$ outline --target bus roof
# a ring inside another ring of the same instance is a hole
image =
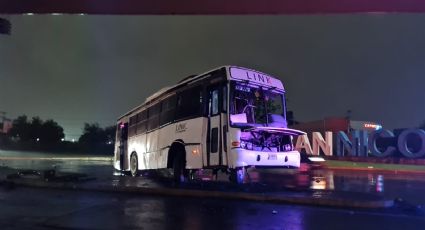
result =
[[[180,87],[189,83],[200,79],[207,76],[209,73],[225,68],[226,70],[228,80],[232,80],[248,82],[252,82],[255,84],[271,87],[284,91],[283,85],[281,81],[267,74],[254,70],[242,67],[234,66],[221,66],[210,70],[204,73],[187,77],[173,86],[168,86],[164,87],[158,91],[146,98],[146,100],[140,105],[136,107],[119,117],[118,120],[122,119],[135,111],[138,110],[146,105],[151,101],[172,90]]]

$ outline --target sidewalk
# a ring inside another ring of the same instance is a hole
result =
[[[406,173],[412,173],[425,174],[425,165],[417,165],[395,164],[389,164],[369,162],[356,162],[352,161],[332,160],[327,160],[322,163],[324,167],[328,169],[339,170],[349,170],[372,171],[383,172]]]

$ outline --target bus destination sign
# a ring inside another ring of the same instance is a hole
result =
[[[285,90],[281,81],[269,75],[259,72],[241,68],[230,67],[230,75],[232,79],[245,80],[247,80],[251,82],[255,82],[257,84],[271,87],[275,87],[278,89]]]

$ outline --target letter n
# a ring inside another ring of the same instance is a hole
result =
[[[351,142],[348,137],[344,132],[340,131],[338,132],[337,141],[337,156],[344,156],[345,154],[345,150],[347,150],[348,154],[351,156],[366,156],[367,154],[367,135],[366,131],[363,131],[355,130],[350,133],[351,135]]]
[[[353,155],[353,152],[355,152],[355,146],[353,146],[347,135],[342,131],[339,131],[337,135],[337,156],[343,156],[345,155],[345,151],[346,149],[349,154],[349,155]]]
[[[324,140],[320,132],[314,132],[312,133],[313,149],[313,155],[320,155],[320,149],[323,151],[324,155],[328,156],[332,156],[334,154],[333,153],[332,132],[325,132],[325,138]]]

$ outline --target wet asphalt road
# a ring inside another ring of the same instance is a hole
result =
[[[281,169],[259,170],[249,170],[250,182],[269,186],[274,189],[283,188],[298,188],[302,190],[306,189],[336,191],[344,191],[357,192],[380,195],[388,199],[402,198],[410,203],[417,205],[425,205],[425,174],[409,174],[383,173],[356,171],[345,171],[319,170],[310,175],[304,174],[299,174],[294,170]],[[83,173],[96,178],[101,179],[115,181],[120,180],[126,183],[149,184],[149,186],[161,186],[155,183],[156,176],[141,177],[136,180],[119,176],[112,166],[110,161],[104,160],[83,160],[79,159],[73,160],[68,159],[60,160],[37,160],[41,157],[57,157],[62,158],[75,157],[75,155],[53,155],[42,153],[32,153],[5,151],[0,150],[0,166],[3,166],[18,169],[34,169],[38,170],[53,169],[64,172],[70,172]],[[201,176],[204,180],[214,179],[207,169]],[[226,183],[229,177],[223,173],[219,173],[218,180]],[[27,157],[19,160],[6,158],[11,156],[20,158]]]
[[[353,191],[380,195],[392,199],[399,197],[407,201],[399,203],[395,208],[388,210],[349,210],[318,207],[299,206],[251,202],[205,199],[161,197],[145,197],[132,195],[22,188],[10,189],[0,187],[0,229],[165,229],[362,229],[425,229],[425,219],[422,209],[416,207],[425,203],[425,178],[421,175],[378,174],[369,172],[325,171],[318,171],[309,176],[274,170],[251,170],[250,175],[253,183],[268,184],[279,187],[299,187],[317,190],[346,191]],[[37,160],[36,158],[28,160],[4,160],[4,156],[17,153],[0,151],[0,166],[41,170],[55,168],[61,171],[85,173],[100,178],[123,178],[115,175],[110,161],[70,160]],[[127,180],[128,183],[155,184],[155,179],[150,176]],[[222,173],[218,180],[225,180],[226,176]],[[39,153],[36,157],[44,157],[50,155]],[[19,153],[20,157],[25,157],[27,153]],[[204,179],[208,179],[208,173],[204,173]]]
[[[24,188],[18,188],[13,190],[0,190],[0,225],[2,230],[29,229],[186,229],[291,229],[295,230],[320,229],[423,229],[425,218],[410,211],[404,212],[390,212],[386,210],[346,210],[317,207],[301,206],[209,199],[200,199],[164,197],[145,197],[141,196],[100,193]]]

